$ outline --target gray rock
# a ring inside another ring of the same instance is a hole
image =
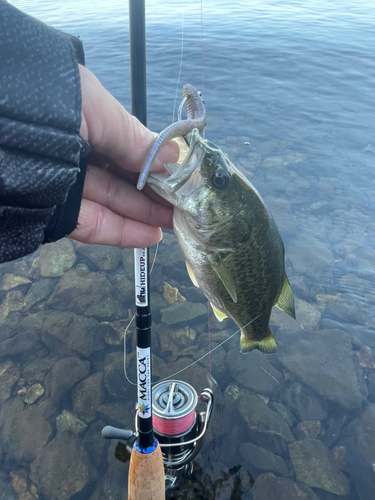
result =
[[[112,270],[116,269],[121,259],[121,254],[122,252],[120,248],[103,245],[90,245],[82,243],[75,242],[75,246],[76,250],[79,254],[83,255],[91,261],[95,265],[101,270]]]
[[[43,382],[46,375],[50,370],[54,364],[59,360],[59,356],[54,354],[50,354],[43,358],[38,358],[33,361],[25,366],[22,371],[22,377],[25,378],[28,384],[31,385],[38,382]]]
[[[300,421],[323,420],[327,417],[328,412],[324,404],[309,387],[303,386],[295,382],[291,385],[287,387],[284,393],[284,402],[289,409],[293,411]]]
[[[56,242],[44,245],[41,249],[39,258],[40,272],[43,277],[56,277],[61,276],[72,268],[76,260],[76,256],[73,245],[69,239],[63,238]]]
[[[375,462],[375,404],[370,404],[348,425],[344,431],[345,436],[351,438],[356,444],[357,449],[372,467]]]
[[[107,451],[110,444],[110,440],[102,439],[102,430],[108,423],[102,420],[97,420],[88,426],[88,428],[84,435],[81,441],[84,448],[87,452],[93,465],[98,471],[102,471],[106,469],[107,465]],[[134,424],[134,416],[133,418],[133,426]],[[133,427],[127,427],[132,429]]]
[[[5,274],[2,279],[0,285],[0,291],[7,291],[17,287],[21,285],[26,285],[31,283],[31,281],[25,277],[19,276],[12,274]]]
[[[38,383],[34,384],[28,388],[24,398],[24,403],[28,404],[32,404],[40,398],[44,393],[44,389],[42,385]]]
[[[341,444],[345,447],[346,453],[345,457],[347,466],[350,473],[350,478],[354,483],[356,491],[360,500],[369,500],[373,498],[375,489],[375,481],[373,464],[369,464],[359,451],[355,442],[356,438],[355,437],[344,440]]]
[[[290,428],[292,428],[296,422],[296,417],[291,410],[281,403],[277,401],[270,401],[269,404],[270,408],[276,411],[288,424]]]
[[[90,422],[96,418],[97,416],[98,407],[104,402],[105,398],[103,383],[103,373],[96,373],[82,381],[73,389],[72,396],[73,409],[75,414],[86,422]]]
[[[20,369],[15,364],[10,361],[6,361],[0,364],[0,405],[3,403],[11,396],[13,387],[19,378],[21,373]]]
[[[317,439],[323,434],[323,430],[322,423],[318,420],[312,420],[306,421],[299,422],[294,430],[294,434],[298,440],[302,440],[307,438],[312,439]]]
[[[290,476],[286,465],[283,459],[279,456],[274,454],[270,451],[263,448],[257,446],[252,443],[241,443],[239,447],[241,455],[245,461],[249,465],[248,467],[254,466],[258,469],[262,471],[272,472],[279,475],[284,476]]]
[[[115,452],[116,444],[113,440],[108,450],[108,466],[106,471],[89,500],[126,500],[127,496],[127,474],[124,474],[124,464],[115,458]]]
[[[14,398],[3,404],[0,414],[1,441],[8,458],[12,459],[22,465],[27,465],[34,460],[39,451],[43,449],[49,438],[52,432],[51,426],[44,418],[40,409],[33,406],[24,409],[24,404],[20,399]]]
[[[250,393],[247,389],[242,389],[234,384],[230,384],[225,391],[225,397],[229,404],[234,402],[240,415],[246,422],[253,441],[259,445],[262,445],[271,450],[275,453],[283,455],[285,452],[285,447],[286,443],[293,441],[294,437],[286,421],[275,411],[270,408],[261,397]]]
[[[136,395],[136,389],[128,383],[124,376],[124,362],[123,353],[119,352],[111,354],[106,357],[104,371],[104,381],[105,387],[109,394],[110,394],[117,399],[135,401]],[[128,367],[129,373],[134,373]]]
[[[12,484],[13,488],[17,493],[20,500],[37,500],[39,499],[37,491],[35,485],[31,484],[29,486],[28,473],[26,469],[21,469],[16,471],[12,471],[10,474],[12,480]]]
[[[46,394],[57,407],[61,400],[79,381],[80,381],[87,376],[90,370],[90,361],[81,361],[79,358],[67,357],[56,362],[48,374],[45,380],[45,384]]]
[[[115,290],[103,273],[82,273],[78,270],[72,269],[63,275],[46,304],[57,310],[64,311],[71,311],[73,306],[75,313],[87,316],[94,316],[100,318],[119,318],[123,316],[123,308],[120,302],[116,297]]]
[[[188,326],[181,328],[171,329],[162,325],[156,328],[160,344],[161,351],[163,352],[163,358],[169,361],[175,361],[178,356],[181,356],[181,351],[194,345],[197,333],[194,329]]]
[[[130,410],[125,406],[116,402],[111,404],[105,404],[98,407],[98,413],[101,418],[106,422],[106,425],[110,425],[120,427],[125,429],[129,429],[133,428],[134,424],[134,416]]]
[[[192,303],[188,301],[184,301],[186,302],[172,304],[168,307],[161,310],[162,314],[162,322],[169,325],[173,325],[178,324],[184,322],[192,322],[207,316],[207,307],[200,303]]]
[[[47,298],[52,292],[56,284],[56,280],[52,278],[46,278],[38,281],[32,284],[25,297],[24,302],[22,309],[24,311],[29,309],[39,302]]]
[[[86,430],[88,426],[87,426],[86,422],[83,421],[67,410],[63,410],[61,414],[56,417],[56,428],[58,432],[69,431],[76,435],[78,435]]]
[[[86,357],[90,356],[94,351],[101,347],[96,335],[99,329],[99,323],[93,318],[88,318],[75,314],[71,312],[53,311],[46,318],[43,324],[42,331],[42,337],[45,344],[53,351],[70,356],[80,354]]]
[[[20,500],[19,497],[9,483],[10,483],[9,479],[5,473],[0,471],[0,500]]]
[[[117,273],[113,277],[111,281],[113,285],[116,296],[122,303],[130,308],[134,306],[134,280],[130,281],[124,273]],[[151,298],[151,302],[154,308],[154,302]]]
[[[85,487],[95,475],[95,471],[92,466],[86,451],[79,445],[79,441],[74,434],[67,432],[57,433],[55,438],[48,444],[32,463],[30,469],[30,476],[33,481],[42,495],[50,500],[69,500],[75,495],[82,491]]]
[[[320,488],[338,495],[345,495],[349,493],[349,482],[345,475],[340,471],[327,447],[321,441],[314,439],[307,439],[289,444],[289,449],[290,457],[295,469],[297,480],[311,487]]]
[[[253,487],[253,500],[319,500],[318,496],[308,487],[303,484],[297,483],[287,478],[278,477],[271,473],[263,474],[257,478]]]
[[[233,349],[227,353],[226,363],[229,371],[233,378],[240,384],[257,392],[265,394],[271,394],[282,386],[284,382],[284,378],[280,372],[274,368],[267,357],[259,351],[253,351],[248,354],[243,354],[237,349]]]
[[[286,368],[296,375],[307,385],[313,388],[315,392],[324,398],[338,403],[348,410],[359,410],[366,396],[360,391],[359,382],[353,361],[353,351],[350,336],[342,330],[322,330],[309,335],[300,333],[300,339],[289,344],[287,348],[285,343],[284,348],[279,350],[280,359]],[[281,332],[286,336],[288,332]]]
[[[25,357],[30,358],[31,354],[36,357],[42,357],[48,354],[48,350],[45,345],[41,340],[41,336],[40,332],[31,330],[20,333],[11,338],[0,343],[0,360],[4,358],[11,358],[15,357],[19,360]]]

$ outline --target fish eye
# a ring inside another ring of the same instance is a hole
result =
[[[211,183],[214,188],[218,190],[222,190],[226,189],[229,185],[230,179],[229,175],[224,175],[220,172],[216,172],[212,175],[211,179]]]

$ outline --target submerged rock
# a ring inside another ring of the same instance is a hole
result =
[[[19,500],[38,500],[39,498],[35,485],[31,484],[29,488],[28,473],[24,468],[15,472],[11,472],[10,474],[12,481],[12,485],[13,489],[17,492]]]
[[[369,465],[373,467],[375,463],[375,404],[370,404],[344,429],[344,435],[350,437],[356,443],[358,450],[363,456],[365,458]]]
[[[68,238],[63,238],[56,242],[43,245],[40,252],[39,261],[41,276],[48,277],[56,277],[61,276],[72,268],[76,259],[76,254],[72,243]]]
[[[20,369],[15,364],[10,361],[6,361],[0,364],[0,406],[4,402],[11,396],[13,387],[19,378],[21,373]]]
[[[186,301],[185,297],[182,296],[177,288],[172,286],[166,282],[165,281],[163,288],[163,292],[162,294],[164,299],[167,303],[168,304],[172,304],[178,302],[182,302]]]
[[[229,371],[232,376],[238,383],[255,391],[266,394],[271,394],[283,385],[284,381],[283,375],[279,371],[275,369],[266,356],[259,351],[254,351],[245,355],[240,352],[237,347],[227,353],[226,363]]]
[[[98,407],[104,402],[105,398],[103,383],[103,373],[96,373],[82,381],[73,389],[72,396],[73,410],[78,416],[86,422],[90,422],[96,418]]]
[[[44,389],[42,385],[38,383],[34,384],[28,388],[24,398],[24,402],[27,404],[32,404],[40,398],[44,393]]]
[[[254,466],[258,469],[262,471],[272,472],[279,475],[284,476],[289,476],[288,470],[284,461],[280,456],[276,455],[270,451],[263,448],[257,446],[252,443],[241,443],[239,448],[242,456],[246,463]]]
[[[43,324],[42,331],[44,343],[52,350],[70,356],[77,354],[77,353],[87,357],[100,347],[96,334],[99,329],[99,323],[94,319],[78,315],[71,312],[53,311],[46,318]]]
[[[298,340],[298,332],[294,337],[292,341],[279,350],[280,359],[286,368],[296,375],[307,385],[313,388],[315,392],[324,398],[337,403],[349,410],[357,410],[361,408],[367,394],[361,392],[358,378],[353,361],[354,354],[350,337],[346,332],[339,330],[323,330],[309,334],[301,332]],[[282,331],[279,336],[287,336],[290,332]]]
[[[52,278],[44,278],[32,284],[26,295],[22,309],[24,311],[29,309],[39,302],[47,298],[52,292],[56,284],[56,280]]]
[[[30,280],[26,278],[21,276],[17,276],[13,274],[5,274],[2,279],[1,282],[0,287],[0,291],[3,291],[1,290],[7,291],[17,287],[21,285],[30,284],[31,282]]]
[[[308,487],[303,484],[297,483],[287,478],[278,477],[271,473],[263,474],[256,479],[253,489],[253,500],[319,500],[318,496]]]
[[[40,409],[34,406],[24,409],[24,404],[19,398],[15,398],[3,404],[0,413],[1,440],[8,457],[23,465],[27,465],[34,460],[39,451],[43,449],[49,438],[52,432],[51,426],[44,418]]]
[[[10,487],[10,482],[8,477],[5,473],[0,471],[0,500],[20,500],[18,495],[12,487],[11,485]]]
[[[192,303],[187,301],[180,303],[178,302],[173,304],[168,307],[161,310],[162,316],[162,322],[167,324],[172,325],[197,319],[202,319],[207,316],[207,307],[200,303]]]
[[[328,449],[320,440],[314,439],[307,439],[289,444],[289,449],[290,457],[295,469],[297,480],[311,487],[320,488],[338,495],[345,495],[349,493],[349,482],[345,475],[341,472]]]
[[[302,385],[295,382],[286,388],[283,401],[289,409],[293,411],[298,418],[302,421],[324,420],[327,416],[328,412],[324,404],[316,395],[311,388]]]
[[[58,432],[69,431],[76,435],[79,434],[87,429],[87,424],[72,413],[66,410],[62,410],[64,411],[56,417],[56,428]]]
[[[253,441],[259,445],[265,446],[278,454],[285,454],[285,447],[288,442],[292,442],[294,437],[286,421],[275,411],[270,408],[263,399],[256,395],[252,394],[247,389],[241,389],[234,384],[230,384],[225,391],[225,396],[228,401],[235,402],[238,412],[247,424],[249,430]]]
[[[88,259],[101,270],[112,270],[116,269],[121,259],[121,253],[122,253],[120,248],[104,245],[89,245],[83,243],[75,242],[75,247],[77,252],[84,256]]]
[[[120,302],[117,298],[114,288],[105,275],[99,272],[95,273],[90,272],[82,273],[79,270],[73,269],[64,274],[56,286],[50,298],[48,299],[47,304],[56,310],[65,311],[71,311],[74,307],[74,312],[86,316],[94,316],[100,318],[120,318],[123,314],[123,308]]]
[[[88,375],[90,368],[90,361],[81,361],[80,359],[72,357],[66,357],[56,362],[46,377],[45,382],[46,393],[49,398],[51,398],[52,402],[57,406],[61,400],[77,383]]]
[[[57,433],[55,438],[40,452],[30,466],[30,476],[41,493],[50,500],[69,500],[75,495],[82,491],[95,476],[96,472],[91,464],[90,460],[87,453],[80,444],[75,435],[67,431]]]

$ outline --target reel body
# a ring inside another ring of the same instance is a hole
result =
[[[165,488],[167,494],[182,484],[183,480],[192,472],[192,461],[198,454],[204,442],[204,438],[213,409],[213,394],[210,388],[204,389],[199,397],[193,387],[185,382],[176,380],[168,380],[156,384],[152,390],[152,407],[154,436],[159,442],[163,459],[165,478]],[[125,442],[127,448],[130,454],[138,433],[136,416],[136,432],[114,428],[107,425],[102,432],[103,436],[108,439],[117,439]],[[206,406],[206,410],[198,413],[197,408],[199,401]]]

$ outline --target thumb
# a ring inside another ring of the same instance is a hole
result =
[[[127,170],[139,172],[147,153],[155,139],[155,134],[145,127],[120,104],[101,84],[92,72],[83,66],[79,65],[82,94],[82,119],[80,132],[82,137],[90,143],[94,150],[100,152],[113,160],[117,164]],[[163,164],[167,162],[176,162],[178,158],[178,146],[172,142],[164,146],[153,164],[152,170],[163,170]]]

